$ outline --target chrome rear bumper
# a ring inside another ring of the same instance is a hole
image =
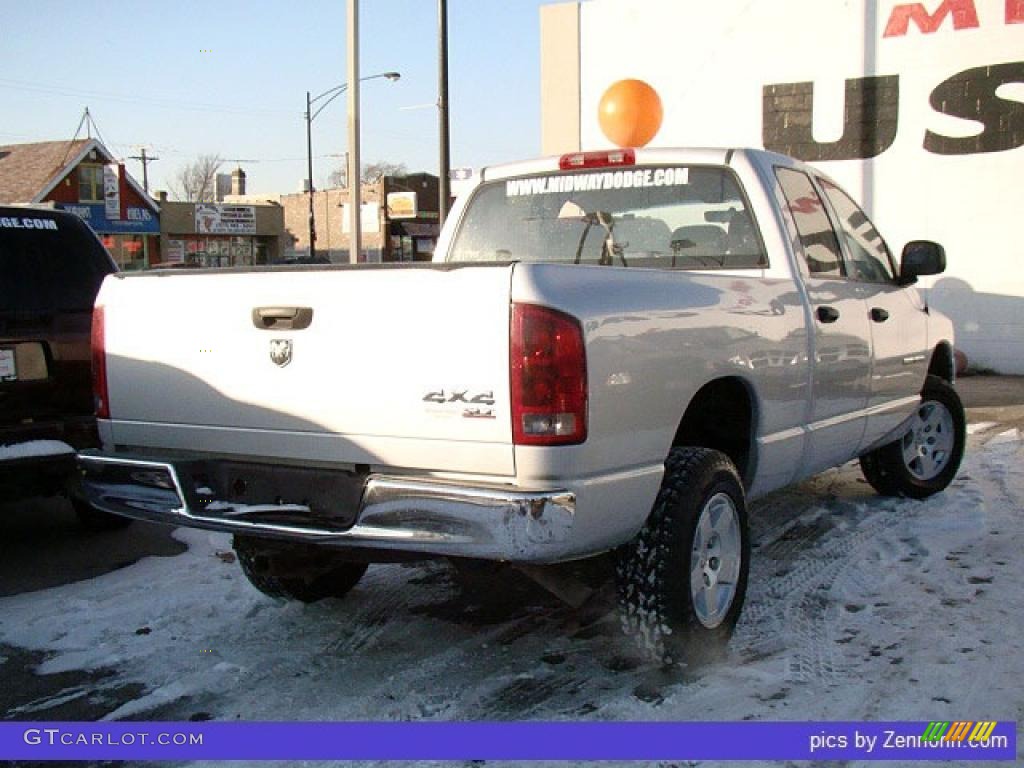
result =
[[[494,485],[451,483],[417,478],[369,474],[364,480],[354,524],[343,525],[306,505],[281,503],[241,504],[220,500],[210,489],[190,487],[179,468],[182,462],[151,460],[85,451],[77,456],[85,499],[96,508],[123,516],[169,524],[274,538],[313,542],[331,546],[527,562],[558,561],[571,551],[569,540],[577,506],[575,494],[562,490],[527,492]]]

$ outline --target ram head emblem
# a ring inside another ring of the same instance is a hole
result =
[[[285,367],[292,361],[293,345],[292,340],[282,339],[272,339],[270,342],[270,358],[278,367]]]

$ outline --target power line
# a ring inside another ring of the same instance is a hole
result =
[[[292,114],[293,110],[254,109],[193,102],[180,102],[172,100],[156,99],[105,92],[91,91],[3,78],[0,78],[0,88],[55,95],[111,101],[134,104],[144,104],[158,108],[205,112],[214,112],[243,115],[279,115]]]

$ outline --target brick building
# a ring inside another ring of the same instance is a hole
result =
[[[246,194],[246,175],[240,167],[230,174],[227,194],[218,194],[218,202],[177,202],[167,200],[166,192],[159,193],[161,211],[160,236],[165,265],[193,267],[238,267],[268,265],[280,262],[290,241],[285,232],[283,207],[277,201]]]
[[[75,213],[94,230],[122,269],[141,269],[161,262],[159,228],[160,208],[143,190],[99,141],[94,138],[0,146],[0,203],[45,205]]]
[[[434,175],[423,173],[398,177],[386,176],[377,181],[361,185],[362,199],[362,261],[425,261],[432,257],[438,234],[438,179]],[[349,194],[347,188],[333,188],[314,192],[314,209],[317,257],[343,263],[349,261],[349,227],[348,208]],[[294,257],[309,258],[309,196],[306,192],[281,196],[280,201],[284,211],[285,228],[293,243]]]

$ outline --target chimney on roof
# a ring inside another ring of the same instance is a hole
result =
[[[246,175],[239,165],[231,174],[231,194],[243,196],[246,194]]]
[[[232,194],[232,178],[231,174],[225,173],[217,173],[215,177],[215,197],[218,202],[223,202],[226,196]]]

